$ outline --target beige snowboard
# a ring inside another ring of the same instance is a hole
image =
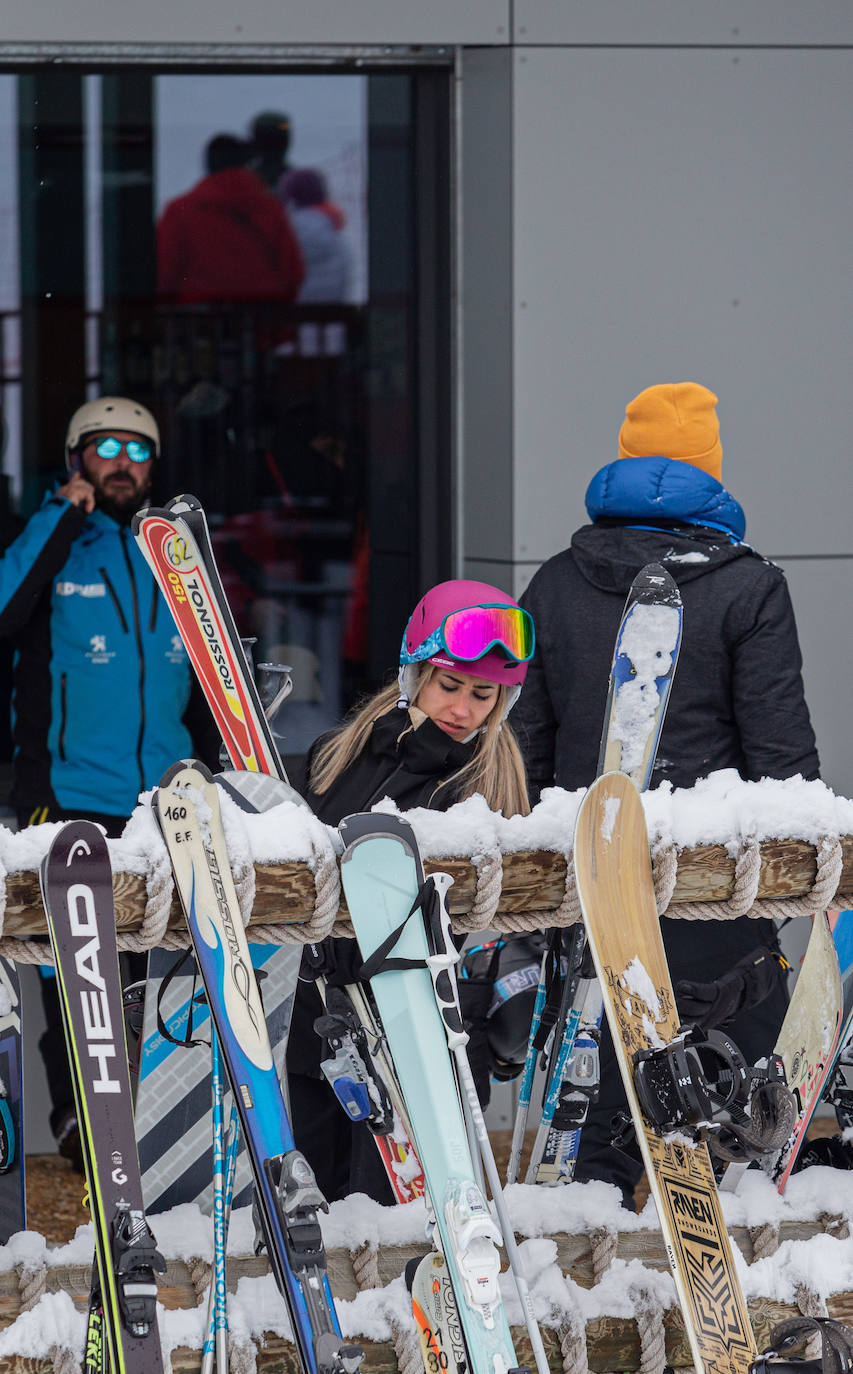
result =
[[[676,1036],[679,1023],[656,908],[645,819],[638,791],[627,776],[611,772],[595,781],[579,810],[575,834],[575,871],[587,934],[602,988],[605,1007],[651,1189],[656,1205],[697,1371],[713,1374],[745,1374],[757,1351],[722,1214],[707,1147],[678,1134],[661,1138],[643,1119],[634,1093],[632,1063],[637,1050],[662,1047]]]

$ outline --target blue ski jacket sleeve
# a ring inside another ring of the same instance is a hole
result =
[[[5,551],[0,561],[0,635],[12,635],[25,626],[33,614],[39,598],[68,558],[73,541],[82,531],[85,524],[85,512],[62,497],[49,495],[27,523],[24,529]]]
[[[187,656],[159,590],[129,530],[98,509],[89,514],[51,492],[0,559],[0,633],[12,638],[15,649],[13,696],[13,805],[24,811],[46,806],[73,812],[129,816],[141,792],[155,785],[170,764],[191,752],[192,741],[183,719],[190,699],[191,675]]]

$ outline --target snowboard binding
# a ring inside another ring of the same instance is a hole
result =
[[[779,1323],[770,1334],[770,1348],[750,1365],[751,1374],[850,1374],[853,1369],[853,1328],[833,1318],[798,1316]],[[819,1359],[785,1358],[789,1352],[807,1343],[810,1338],[819,1334],[821,1342],[821,1355]]]
[[[674,1040],[661,1048],[638,1051],[634,1058],[634,1080],[642,1113],[660,1135],[679,1131],[705,1142],[713,1155],[728,1162],[750,1162],[782,1148],[792,1133],[796,1116],[795,1100],[787,1088],[782,1059],[772,1054],[763,1068],[750,1068],[736,1045],[725,1032],[685,1025]]]

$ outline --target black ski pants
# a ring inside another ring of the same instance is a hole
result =
[[[692,921],[663,918],[661,924],[673,986],[681,979],[709,981],[721,976],[741,957],[762,943],[778,949],[773,922],[744,917],[726,921]],[[611,1144],[613,1116],[629,1109],[609,1029],[605,1021],[601,1034],[599,1097],[583,1129],[575,1177],[578,1181],[601,1180],[613,1183],[622,1191],[624,1203],[633,1211],[633,1193],[644,1172],[639,1156],[616,1148]],[[746,1010],[724,1026],[750,1065],[772,1052],[787,1007],[788,997],[784,973],[780,969],[777,987],[757,1007]]]

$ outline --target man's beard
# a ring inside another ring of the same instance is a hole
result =
[[[150,479],[140,488],[124,483],[118,484],[118,489],[114,491],[110,489],[115,479],[106,478],[103,486],[96,486],[95,491],[96,506],[119,524],[126,525],[130,523],[134,514],[145,505],[151,485]]]

